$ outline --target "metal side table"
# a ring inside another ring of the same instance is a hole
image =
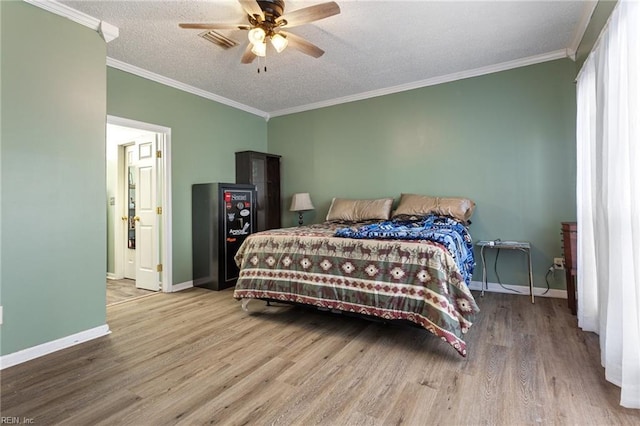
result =
[[[523,252],[527,255],[528,261],[529,283],[531,299],[531,302],[534,303],[534,292],[533,279],[531,255],[531,246],[529,242],[513,241],[499,241],[477,241],[476,246],[480,248],[480,253],[481,257],[483,278],[481,295],[484,296],[484,291],[488,288],[485,255],[485,248],[496,249],[501,249],[518,250]]]

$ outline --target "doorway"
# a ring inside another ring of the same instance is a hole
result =
[[[106,157],[108,206],[107,211],[107,279],[112,283],[131,280],[137,289],[172,292],[171,271],[171,219],[170,142],[170,129],[162,126],[111,116],[107,116],[107,148]]]

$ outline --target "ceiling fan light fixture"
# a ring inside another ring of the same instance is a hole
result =
[[[253,53],[257,56],[261,57],[265,57],[266,55],[266,42],[262,42],[253,44],[251,51]]]
[[[254,46],[258,44],[264,43],[265,37],[266,37],[266,33],[263,28],[257,27],[252,29],[248,32],[248,38],[249,40]]]
[[[279,34],[274,34],[271,38],[271,42],[273,46],[278,53],[282,52],[287,46],[288,44],[288,40],[283,35]]]
[[[249,42],[245,49],[240,62],[244,64],[252,63],[256,57],[266,57],[268,40],[271,40],[272,47],[279,53],[286,49],[290,43],[291,48],[314,58],[320,57],[326,52],[304,38],[288,31],[288,28],[307,24],[339,14],[341,10],[336,1],[326,1],[322,3],[301,8],[285,15],[285,0],[237,0],[240,4],[245,13],[245,23],[178,23],[179,28],[206,30],[204,38],[224,48],[228,48],[238,44],[214,30],[241,30],[246,31]],[[286,28],[287,31],[280,31]]]

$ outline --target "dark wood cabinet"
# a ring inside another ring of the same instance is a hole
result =
[[[565,263],[566,282],[567,288],[568,306],[572,314],[576,315],[577,311],[576,293],[577,287],[576,285],[577,281],[577,222],[562,222],[562,238]]]
[[[255,185],[257,189],[257,230],[259,231],[281,227],[281,206],[280,183],[280,162],[281,156],[277,155],[252,151],[243,151],[241,152],[236,152],[236,183],[251,184]]]

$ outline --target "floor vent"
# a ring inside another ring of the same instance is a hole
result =
[[[238,45],[238,42],[228,38],[221,34],[215,31],[211,30],[211,31],[204,32],[198,35],[206,40],[210,41],[210,42],[219,46],[225,49],[229,49],[230,48]]]

